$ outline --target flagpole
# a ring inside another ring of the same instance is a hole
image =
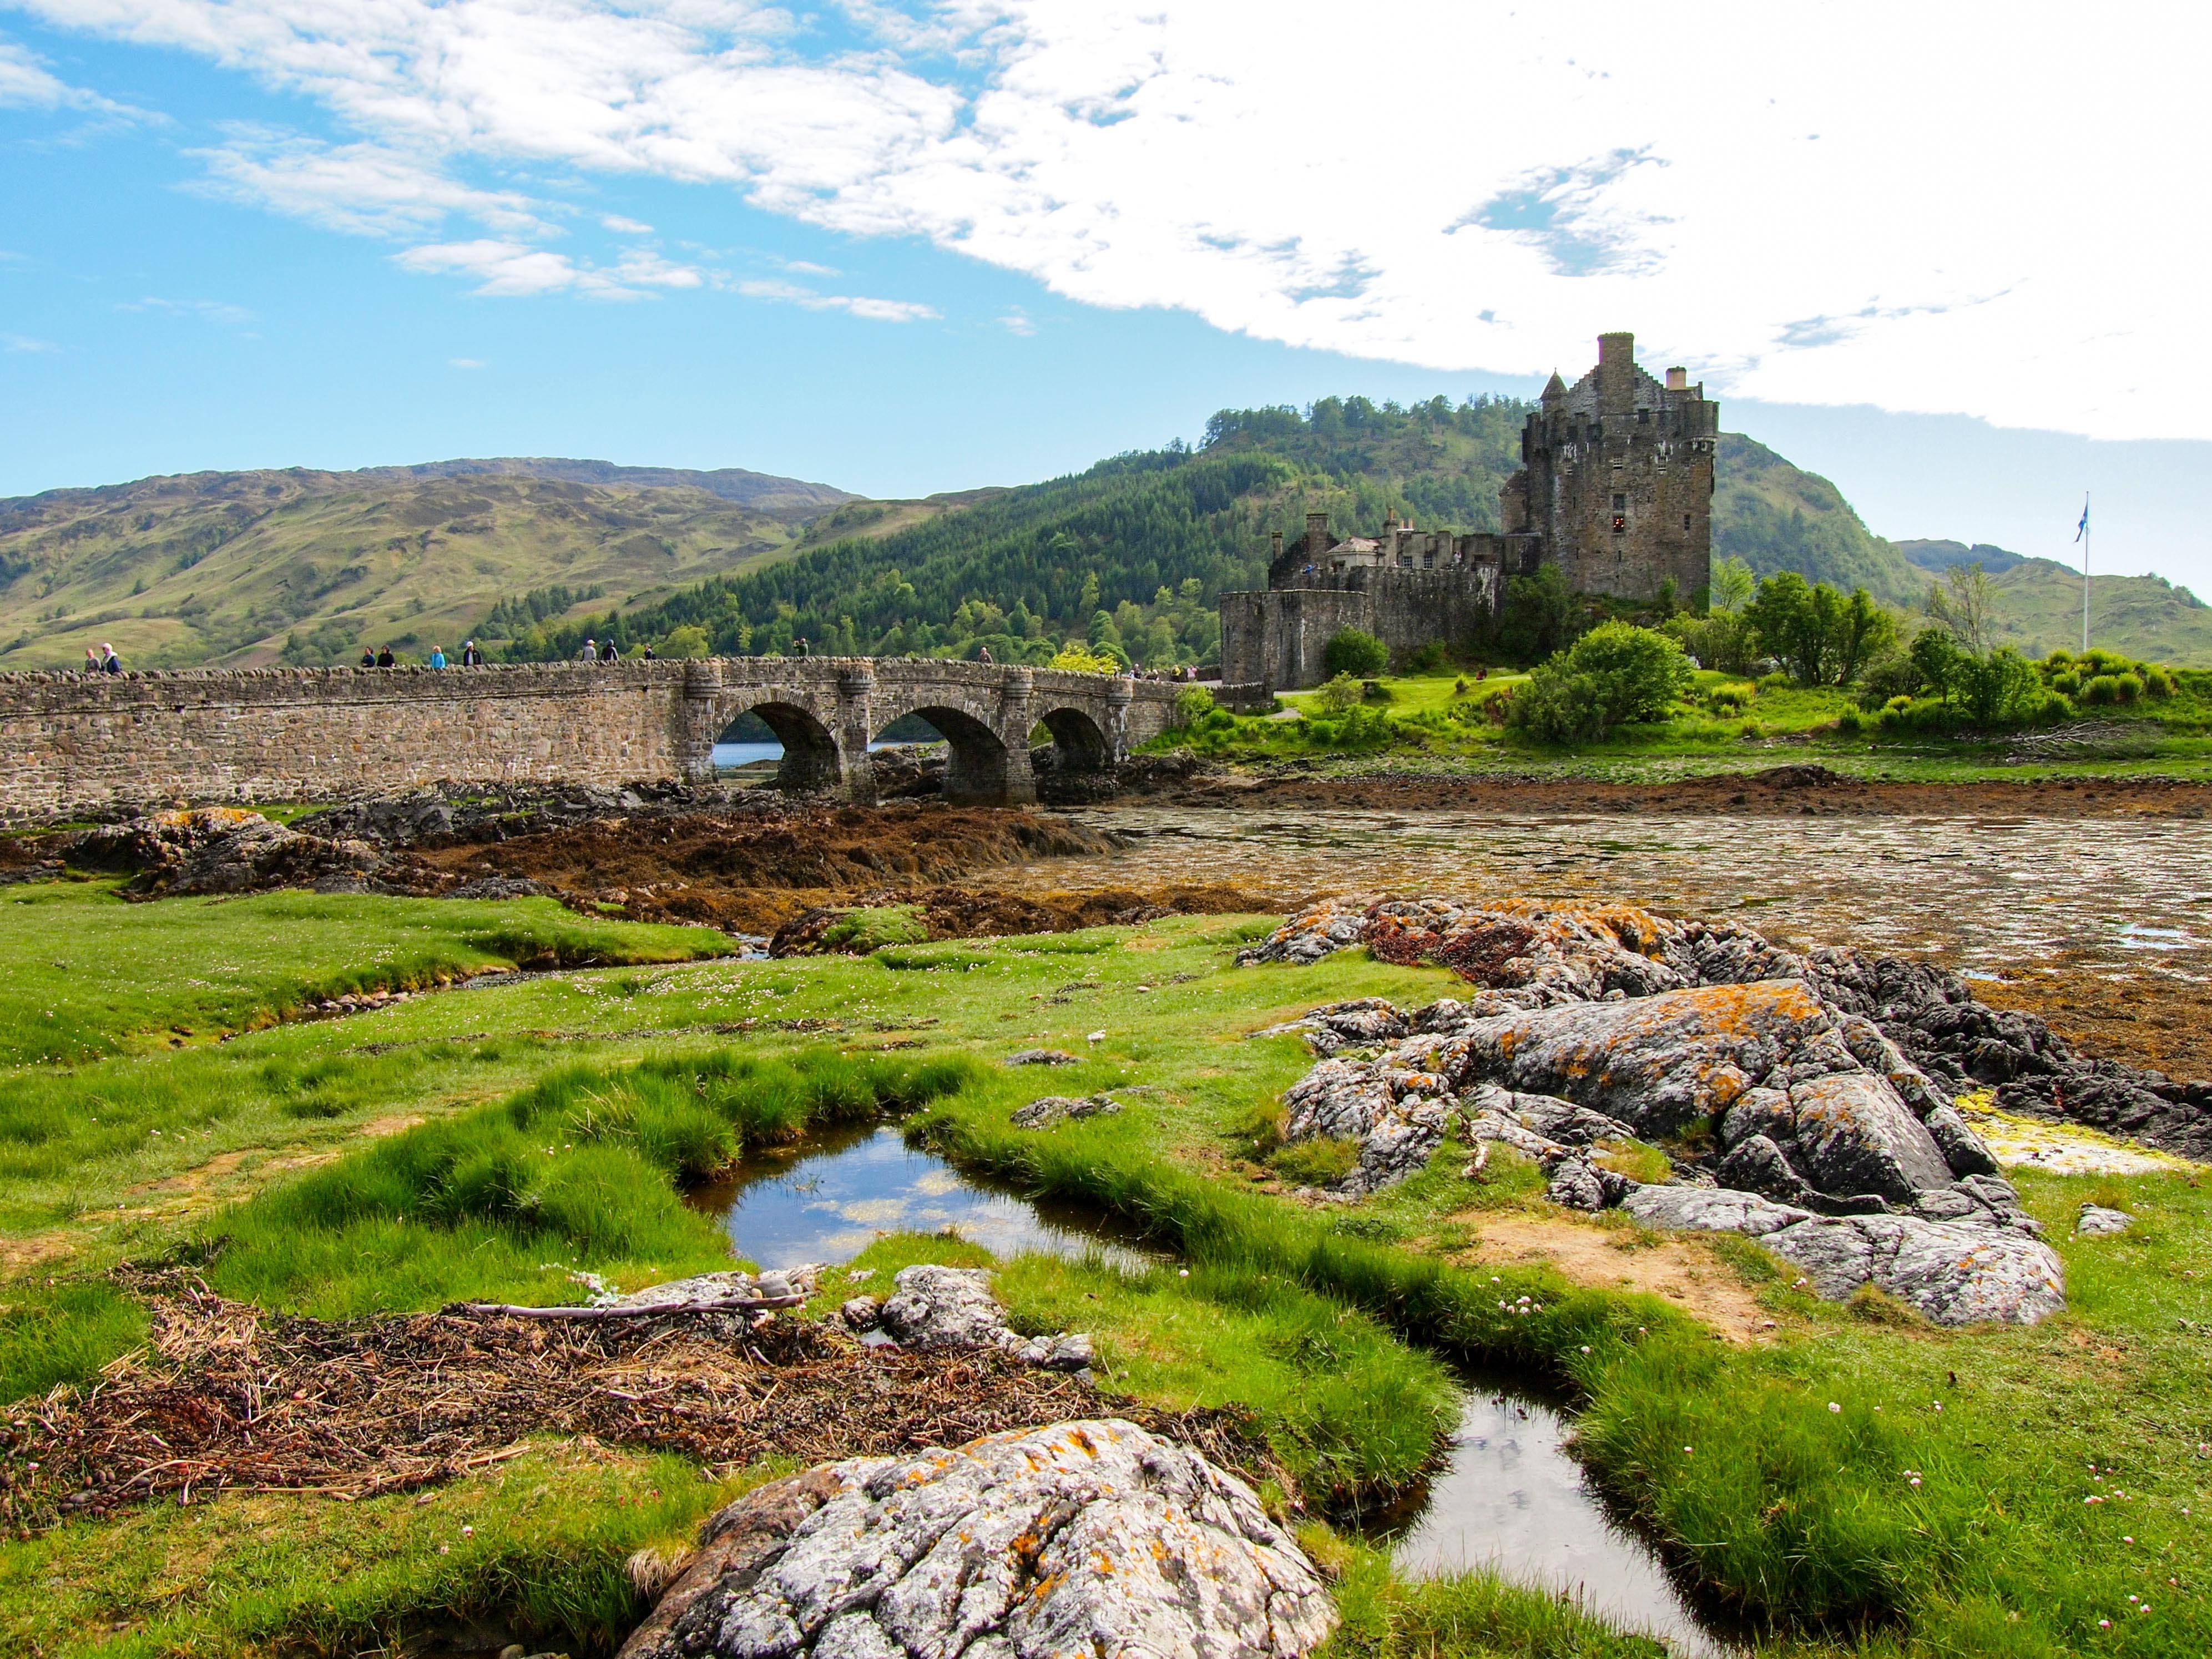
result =
[[[2083,549],[2083,596],[2081,642],[2081,653],[2086,657],[2089,650],[2090,609],[2090,551],[2089,497],[2085,494],[2085,502],[2080,531]]]

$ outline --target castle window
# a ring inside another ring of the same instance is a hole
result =
[[[1692,516],[1686,513],[1683,516],[1682,527],[1686,532],[1692,528]]]
[[[1626,498],[1625,493],[1613,493],[1612,499],[1612,508],[1616,513],[1625,512],[1626,506]]]
[[[1433,550],[1424,551],[1422,557],[1421,568],[1425,569],[1431,569],[1435,568],[1436,557]]]
[[[1650,410],[1647,408],[1639,408],[1637,412],[1638,424],[1650,424]]]

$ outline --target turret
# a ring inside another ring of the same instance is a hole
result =
[[[1633,333],[1626,331],[1601,334],[1599,337],[1600,357],[1596,371],[1597,406],[1601,416],[1629,413],[1634,404]]]

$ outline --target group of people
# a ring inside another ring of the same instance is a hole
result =
[[[613,664],[620,660],[621,653],[617,645],[611,639],[601,642],[587,636],[577,653],[574,661]],[[656,654],[649,642],[641,647],[640,659],[656,660]]]
[[[394,667],[399,665],[397,657],[388,644],[380,648],[364,645],[358,665],[363,669]],[[485,655],[472,639],[465,643],[459,658],[460,666],[483,666],[486,661]],[[444,669],[450,665],[441,647],[433,644],[427,659],[427,665],[434,669]]]
[[[87,647],[85,672],[94,674],[120,675],[124,671],[120,659],[110,644],[103,641],[97,648]]]

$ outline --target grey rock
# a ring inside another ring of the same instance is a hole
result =
[[[1410,1029],[1407,1018],[1383,999],[1358,999],[1329,1005],[1312,1010],[1297,1020],[1269,1027],[1253,1034],[1256,1037],[1302,1033],[1313,1051],[1326,1057],[1348,1047],[1370,1045],[1404,1037]]]
[[[1115,1114],[1123,1109],[1121,1103],[1103,1093],[1089,1097],[1077,1097],[1050,1096],[1040,1097],[1015,1110],[1010,1121],[1014,1127],[1030,1129],[1046,1127],[1058,1122]]]
[[[1581,1158],[1570,1158],[1561,1160],[1553,1169],[1547,1191],[1547,1199],[1568,1207],[1594,1212],[1607,1207],[1608,1195],[1595,1168]]]
[[[875,1329],[880,1324],[882,1304],[874,1297],[860,1296],[849,1298],[840,1305],[840,1316],[848,1327],[857,1332]]]
[[[1922,1121],[1954,1175],[1960,1176],[1980,1175],[1996,1176],[2000,1167],[1984,1143],[1953,1105],[1946,1103],[1928,1113]]]
[[[1004,1063],[1009,1066],[1060,1066],[1080,1063],[1079,1057],[1066,1051],[1053,1048],[1032,1048],[1018,1051],[1006,1058]]]
[[[2133,1225],[2134,1217],[2128,1212],[2091,1204],[2084,1204],[2077,1218],[2075,1231],[2077,1234],[2087,1236],[2109,1236],[2124,1232]]]
[[[1621,1207],[1651,1226],[1741,1232],[1803,1271],[1815,1293],[1832,1300],[1844,1300],[1862,1284],[1872,1284],[1906,1302],[1936,1323],[1953,1326],[1984,1322],[2033,1324],[2064,1305],[2063,1267],[2048,1245],[2014,1230],[1897,1215],[1825,1217],[1747,1194],[1647,1185],[1629,1194]]]
[[[1796,1121],[1792,1162],[1814,1189],[1835,1195],[1875,1193],[1894,1202],[1910,1203],[1916,1192],[1949,1184],[1953,1173],[1934,1139],[1886,1079],[1867,1071],[1856,1070],[1814,1077],[1791,1085],[1788,1093]]]
[[[1291,1537],[1268,1518],[1250,1489],[1187,1448],[1118,1419],[1099,1419],[987,1437],[951,1452],[838,1463],[757,1489],[708,1522],[700,1553],[622,1650],[622,1659],[1061,1659],[1070,1653],[1148,1659],[1297,1659],[1326,1640],[1337,1619],[1317,1573]]]
[[[738,1271],[714,1273],[667,1282],[627,1294],[602,1294],[592,1297],[592,1305],[637,1308],[685,1304],[737,1304],[765,1297],[811,1294],[820,1270],[816,1265],[756,1275]]]
[[[1293,1144],[1319,1138],[1357,1140],[1361,1147],[1358,1165],[1334,1189],[1340,1196],[1357,1196],[1401,1181],[1424,1167],[1459,1115],[1443,1077],[1435,1073],[1388,1062],[1323,1059],[1285,1094],[1284,1140]]]
[[[902,1346],[924,1351],[951,1348],[999,1346],[1002,1337],[1010,1336],[1003,1309],[990,1291],[990,1271],[922,1264],[902,1268],[894,1278],[895,1291],[880,1307],[880,1327]]]

